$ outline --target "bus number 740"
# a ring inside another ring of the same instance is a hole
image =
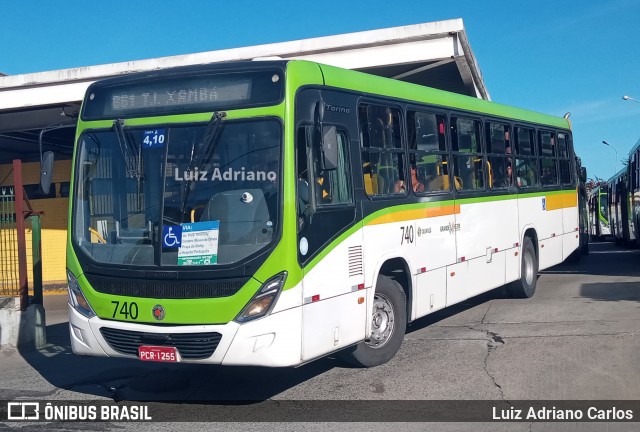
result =
[[[414,228],[411,224],[410,226],[404,226],[400,227],[402,232],[401,239],[401,245],[405,243],[413,243],[414,241]]]
[[[122,305],[120,306],[121,302],[117,301],[111,301],[111,303],[115,305],[112,318],[116,318],[116,315],[124,316],[125,319],[129,319],[136,320],[138,317],[138,307],[137,303],[133,302],[122,302]]]

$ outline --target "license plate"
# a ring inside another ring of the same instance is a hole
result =
[[[146,361],[167,362],[178,362],[179,358],[177,350],[175,347],[153,346],[140,346],[138,350],[138,355],[140,360]]]

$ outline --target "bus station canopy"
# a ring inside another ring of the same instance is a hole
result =
[[[478,65],[468,41],[462,19],[442,21],[277,43],[85,67],[16,75],[0,75],[0,163],[6,163],[17,157],[25,161],[39,160],[38,137],[43,128],[66,123],[70,126],[44,134],[44,150],[54,150],[57,158],[68,159],[72,152],[75,119],[86,88],[96,80],[128,73],[161,69],[178,66],[251,59],[305,59],[344,68],[356,70],[485,99],[490,99]]]

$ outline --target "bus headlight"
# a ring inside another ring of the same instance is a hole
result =
[[[88,302],[84,296],[80,288],[78,281],[74,275],[67,269],[68,287],[68,291],[70,304],[80,313],[86,317],[91,318],[95,316],[95,314]]]
[[[236,322],[246,322],[267,315],[271,310],[285,283],[287,274],[286,272],[282,272],[266,281],[242,310],[235,319]]]

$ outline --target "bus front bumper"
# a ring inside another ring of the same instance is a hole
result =
[[[137,347],[142,336],[142,345],[173,345],[172,342],[152,342],[166,340],[167,335],[194,335],[197,340],[197,333],[220,333],[220,338],[211,355],[205,358],[189,359],[180,355],[180,349],[178,345],[179,361],[187,363],[266,366],[276,367],[293,366],[301,364],[301,345],[302,307],[297,307],[278,312],[256,320],[241,324],[232,321],[222,325],[201,325],[159,326],[129,322],[105,320],[98,317],[86,318],[68,304],[70,337],[72,349],[75,354],[127,358],[137,358]]]

